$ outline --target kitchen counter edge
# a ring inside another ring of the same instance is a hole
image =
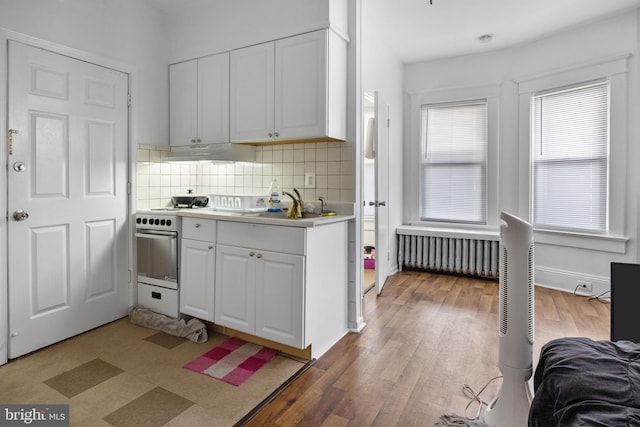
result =
[[[352,215],[339,214],[332,216],[321,216],[310,218],[295,219],[281,218],[274,218],[256,215],[238,214],[234,214],[201,209],[184,209],[176,212],[177,216],[196,218],[240,222],[295,227],[310,228],[339,222],[348,221],[356,217]]]

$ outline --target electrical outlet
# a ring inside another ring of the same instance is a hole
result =
[[[592,292],[593,290],[592,283],[590,282],[579,280],[577,282],[577,290],[579,291],[588,292]]]
[[[305,188],[315,188],[316,186],[316,178],[315,173],[310,172],[306,172],[308,173],[305,173]]]

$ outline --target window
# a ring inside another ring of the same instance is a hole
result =
[[[609,166],[609,84],[606,80],[537,94],[532,97],[532,124],[531,128],[533,169],[532,214],[535,227],[603,233],[608,232],[609,224],[608,184]]]
[[[486,224],[486,199],[488,128],[487,121],[487,100],[480,100],[456,103],[423,105],[421,109],[421,140],[423,145],[421,168],[421,220]]]

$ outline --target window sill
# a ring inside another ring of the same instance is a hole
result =
[[[500,237],[500,233],[498,229],[493,229],[486,227],[482,228],[446,227],[433,226],[418,222],[410,222],[410,225],[404,225],[397,227],[396,232],[398,234],[423,235],[430,236],[468,239],[489,240],[499,241]]]
[[[607,235],[601,235],[553,230],[539,229],[534,229],[534,239],[535,243],[547,244],[552,245],[578,248],[615,253],[626,253],[626,245],[629,240],[627,237]]]

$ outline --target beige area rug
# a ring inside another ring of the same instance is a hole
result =
[[[288,380],[304,369],[305,363],[279,353],[238,387],[186,369],[184,365],[226,340],[227,336],[212,333],[206,343],[198,344],[185,339],[132,324],[125,318],[35,352],[0,366],[0,403],[23,403],[69,404],[71,425],[158,426],[238,426],[251,417],[255,408],[271,399],[288,384]]]

